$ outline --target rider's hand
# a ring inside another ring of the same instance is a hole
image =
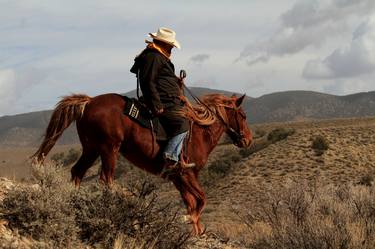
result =
[[[184,84],[184,79],[180,78],[179,79],[179,87],[182,88]]]

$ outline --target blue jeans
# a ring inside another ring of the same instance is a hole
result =
[[[184,132],[173,137],[169,140],[164,150],[163,157],[174,161],[177,162],[179,161],[179,156],[181,152],[184,140],[184,139],[188,133],[189,132]]]

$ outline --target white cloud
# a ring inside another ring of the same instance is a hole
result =
[[[280,57],[286,55],[293,55],[309,47],[318,47],[325,43],[327,40],[334,39],[346,32],[348,28],[348,22],[352,17],[359,18],[365,17],[374,11],[375,5],[375,1],[371,0],[299,0],[292,8],[285,12],[280,17],[280,27],[271,37],[249,44],[241,53],[239,59],[247,60],[248,65],[253,65],[260,62],[267,62],[274,57]]]
[[[14,97],[15,91],[16,91],[15,84],[16,79],[15,72],[10,69],[0,70],[0,116],[4,112],[9,108]]]
[[[0,70],[0,116],[6,114],[11,114],[14,110],[14,103],[26,93],[28,92],[31,87],[39,82],[45,76],[37,70],[31,68],[27,68],[19,71],[12,69],[4,69]]]
[[[349,78],[371,73],[375,70],[375,18],[372,18],[359,26],[353,33],[353,37],[350,45],[346,48],[340,48],[336,49],[328,56],[322,60],[312,60],[308,61],[303,71],[303,77],[310,79],[322,79],[345,78]]]

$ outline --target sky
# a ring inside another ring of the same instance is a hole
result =
[[[178,73],[181,68],[187,71],[186,85],[220,89],[246,94],[252,98],[279,91],[298,90],[308,90],[340,95],[375,90],[374,78],[375,74],[375,0],[215,0],[165,1],[91,0],[0,0],[0,116],[48,109],[52,109],[62,96],[74,93],[83,93],[92,96],[110,92],[124,93],[136,88],[136,78],[129,70],[135,57],[144,49],[148,33],[157,31],[158,27],[169,27],[176,31],[182,50],[172,50],[172,60]]]

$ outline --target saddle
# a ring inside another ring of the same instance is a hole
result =
[[[158,118],[152,115],[150,110],[146,106],[144,103],[134,98],[130,98],[126,96],[121,96],[125,99],[126,103],[123,113],[131,119],[143,127],[151,130],[154,132],[156,140],[161,141],[165,141],[169,139],[165,130],[161,124]]]
[[[160,122],[158,117],[153,116],[151,112],[142,101],[122,95],[125,100],[126,104],[124,109],[123,114],[129,117],[129,118],[143,127],[149,129],[154,135],[157,142],[163,147],[170,138],[168,136],[165,130]],[[192,129],[192,123],[190,123],[189,135],[185,137],[182,152],[180,156],[184,162],[189,162],[189,157],[188,159],[187,152],[188,144],[190,141],[191,136],[190,136]]]

